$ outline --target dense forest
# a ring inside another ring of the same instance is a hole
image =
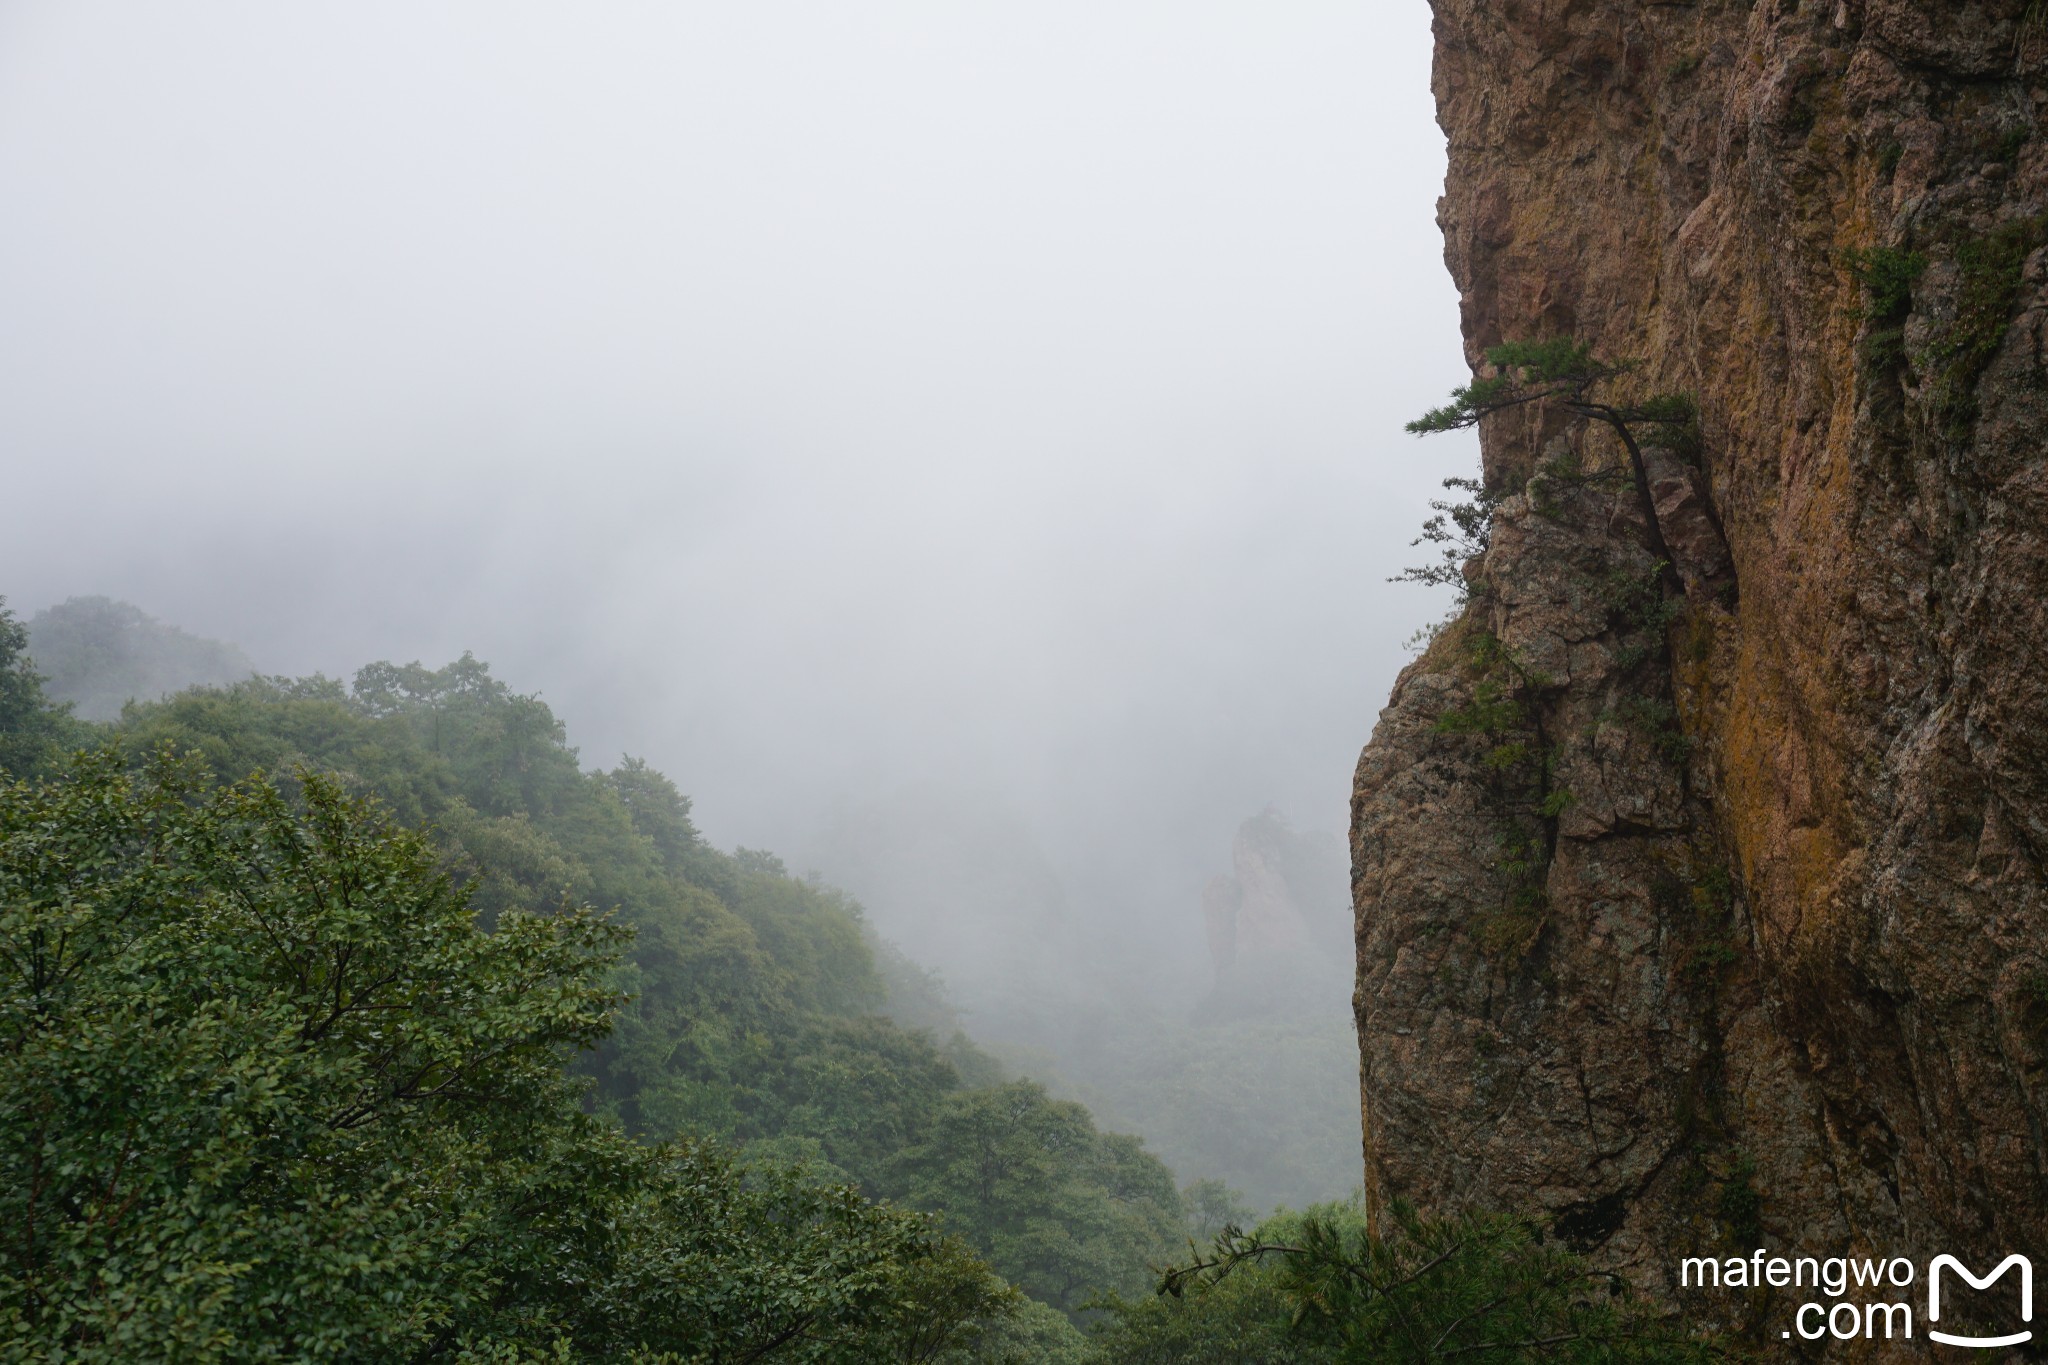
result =
[[[930,976],[871,930],[859,904],[757,850],[712,848],[675,783],[638,760],[587,771],[552,712],[467,656],[441,669],[372,663],[350,680],[257,678],[126,704],[112,723],[88,722],[45,694],[22,623],[0,613],[0,1261],[0,1341],[13,1359],[105,1360],[1238,1361],[1519,1358],[1541,1338],[1582,1359],[1667,1358],[1691,1352],[1528,1228],[1486,1219],[1366,1230],[1355,1204],[1279,1214],[1247,1232],[1240,1200],[1215,1181],[1180,1190],[1160,1159],[974,1045]]]

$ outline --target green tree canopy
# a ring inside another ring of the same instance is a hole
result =
[[[945,1143],[970,1137],[949,1115],[973,1086],[999,1083],[1002,1068],[955,1031],[945,1041],[877,1012],[910,1001],[913,1021],[957,1030],[930,981],[872,934],[858,905],[838,891],[790,876],[779,860],[759,851],[719,852],[696,833],[687,798],[663,775],[631,758],[610,771],[586,772],[546,704],[503,685],[468,657],[443,669],[375,664],[347,684],[331,679],[257,679],[128,708],[117,734],[131,768],[147,767],[164,746],[199,755],[216,771],[327,774],[309,781],[341,802],[374,798],[387,822],[415,829],[416,853],[446,877],[479,933],[557,918],[565,905],[601,905],[625,936],[600,972],[602,988],[621,1001],[591,1051],[557,1047],[553,1062],[582,1084],[595,1117],[644,1142],[709,1139],[754,1161],[800,1160],[816,1178],[854,1182],[864,1194],[947,1215],[962,1237],[980,1228],[940,1181],[917,1181],[950,1160]],[[1131,1139],[1100,1136],[1076,1106],[1068,1106],[1089,1131],[1081,1161],[1042,1187],[1017,1186],[1004,1217],[1032,1233],[974,1242],[1007,1275],[1071,1308],[1099,1288],[1078,1278],[1102,1267],[1106,1284],[1139,1284],[1170,1247],[1155,1234],[1180,1220],[1171,1175]],[[1154,1212],[1133,1219],[1121,1190],[1142,1183]],[[1072,1273],[1055,1279],[1048,1247],[1069,1244]]]
[[[1135,1289],[1149,1279],[1148,1267],[1167,1258],[1180,1241],[1182,1210],[1170,1173],[1129,1137],[1099,1133],[1083,1105],[1051,1099],[1040,1085],[1022,1080],[1002,1086],[947,1095],[929,1122],[923,1140],[900,1155],[890,1188],[908,1203],[940,1213],[947,1228],[958,1233],[1031,1296],[1075,1315],[1103,1291]]]
[[[607,975],[626,931],[575,906],[502,913],[487,931],[430,843],[328,778],[304,771],[289,792],[260,779],[217,790],[197,764],[161,756],[136,773],[102,751],[56,782],[0,787],[0,1342],[38,1359],[188,1360],[504,1358],[893,1360],[943,1305],[961,1323],[1006,1311],[1011,1292],[920,1218],[790,1174],[748,1173],[702,1143],[641,1147],[582,1111],[562,1060],[603,1035],[618,997]]]

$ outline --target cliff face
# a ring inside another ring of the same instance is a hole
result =
[[[1573,337],[1640,366],[1613,386],[1618,397],[1691,394],[1701,420],[1647,453],[1654,518],[1612,436],[1551,410],[1488,417],[1481,430],[1488,485],[1503,494],[1468,611],[1400,679],[1358,768],[1352,833],[1368,1181],[1371,1199],[1546,1209],[1563,1235],[1652,1288],[1667,1285],[1679,1256],[1764,1246],[1803,1253],[2048,1250],[2048,512],[2048,131],[2048,30],[2029,0],[1699,0],[1436,0],[1436,95],[1451,154],[1441,218],[1471,359],[1503,340]]]

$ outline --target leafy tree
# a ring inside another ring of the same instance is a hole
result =
[[[942,1365],[1088,1365],[1096,1358],[1086,1337],[1060,1312],[1033,1299],[1023,1299],[1012,1314],[984,1321],[977,1332],[952,1346],[935,1359]]]
[[[913,1183],[964,1157],[946,1144],[970,1140],[971,1126],[949,1121],[971,1086],[998,1082],[1001,1068],[965,1039],[929,981],[873,935],[857,903],[829,888],[793,878],[772,854],[718,852],[695,832],[687,799],[661,774],[630,758],[610,772],[584,772],[546,705],[503,686],[468,658],[444,669],[374,664],[353,681],[264,679],[130,708],[120,738],[137,762],[163,743],[199,752],[225,772],[323,770],[346,791],[377,795],[402,823],[422,823],[436,863],[457,882],[482,928],[555,913],[564,902],[603,905],[630,934],[604,984],[623,1000],[605,1037],[569,1063],[596,1114],[646,1142],[682,1137],[718,1139],[761,1159],[797,1159],[812,1172],[951,1217],[953,1230],[987,1252],[939,1181],[912,1198]],[[1103,1138],[1074,1106],[1088,1134],[1079,1163],[1043,1189],[1015,1192],[1031,1233],[1006,1234],[1004,1272],[1069,1308],[1106,1284],[1142,1284],[1149,1263],[1171,1254],[1180,1213],[1170,1174],[1132,1140]],[[949,1042],[876,1013],[905,1005]],[[1137,1219],[1118,1190],[1139,1184],[1155,1211]],[[1070,1274],[1023,1280],[1024,1266],[1050,1267],[1063,1256]]]
[[[567,747],[562,724],[538,697],[516,695],[467,651],[458,661],[434,671],[417,664],[372,663],[358,672],[351,690],[356,705],[371,717],[403,718],[429,751],[447,762],[467,800],[485,815],[538,817],[558,813],[583,783],[574,748]]]
[[[328,778],[302,771],[294,796],[261,779],[215,790],[200,765],[163,756],[132,773],[111,750],[83,757],[63,780],[0,787],[0,1338],[9,1354],[75,1360],[543,1358],[854,1361],[902,1359],[905,1341],[928,1339],[939,1304],[961,1322],[1006,1312],[1010,1291],[923,1219],[789,1174],[745,1170],[703,1143],[641,1147],[581,1111],[561,1060],[603,1034],[617,998],[606,978],[625,931],[584,909],[505,913],[486,931],[431,844]]]
[[[338,680],[318,676],[305,679],[258,678],[226,688],[189,690],[160,702],[134,705],[125,712],[117,738],[131,761],[140,762],[167,746],[199,756],[213,772],[239,777],[260,771],[287,773],[302,764],[335,775],[351,792],[376,794],[397,821],[411,826],[444,815],[460,795],[456,776],[446,761],[428,752],[403,718],[372,716]]]
[[[630,1359],[660,1351],[660,1360],[725,1362],[782,1361],[837,1365],[894,1365],[933,1360],[1018,1311],[1019,1295],[955,1239],[939,1237],[923,1217],[869,1202],[850,1187],[813,1181],[804,1172],[741,1167],[699,1143],[651,1152],[608,1135],[612,1152],[654,1168],[621,1199],[595,1209],[612,1221],[587,1264],[537,1266],[546,1277],[534,1285],[541,1303],[558,1306],[544,1324],[585,1359]]]
[[[861,1152],[835,1147],[832,1160],[871,1179],[882,1155],[879,1134],[905,1129],[901,1097],[955,1084],[931,1045],[879,1023],[863,1030],[828,1022],[859,1017],[883,998],[858,908],[836,893],[711,850],[688,822],[688,803],[664,776],[631,759],[610,773],[584,774],[545,704],[513,693],[469,658],[441,670],[377,664],[361,671],[353,688],[263,680],[223,691],[190,693],[131,713],[125,736],[132,751],[168,742],[200,751],[229,772],[310,763],[385,798],[406,821],[433,821],[444,853],[468,882],[472,904],[484,917],[541,911],[565,897],[611,906],[636,931],[616,983],[632,997],[612,1035],[578,1068],[598,1081],[602,1103],[636,1132],[659,1138],[686,1131],[745,1139],[784,1135],[874,1135]],[[836,1084],[830,1105],[820,1090],[834,1068],[807,1054],[811,1046],[865,1036],[870,1085]]]
[[[339,774],[352,788],[376,793],[406,822],[429,822],[484,918],[507,912],[538,913],[568,897],[611,907],[635,931],[616,982],[629,999],[612,1033],[582,1068],[597,1079],[602,1100],[636,1132],[659,1137],[690,1130],[752,1141],[785,1136],[822,1139],[832,1161],[873,1185],[939,1097],[960,1087],[963,1067],[977,1082],[993,1081],[999,1068],[959,1037],[942,1046],[874,1014],[886,1005],[950,1035],[959,1028],[929,980],[870,932],[859,906],[837,890],[792,878],[774,856],[751,849],[729,856],[705,845],[689,820],[689,802],[664,775],[631,758],[610,772],[582,773],[558,723],[539,699],[518,696],[469,657],[442,669],[380,664],[360,670],[350,688],[328,680],[260,680],[224,690],[197,691],[130,711],[123,742],[137,756],[167,742],[202,753],[221,771],[282,770],[300,762]]]
[[[1098,1293],[1136,1288],[1149,1278],[1147,1267],[1164,1259],[1178,1243],[1182,1209],[1169,1172],[1132,1138],[1097,1132],[1085,1107],[1052,1099],[1034,1082],[1015,1082],[997,1088],[949,1094],[930,1118],[924,1140],[902,1153],[888,1190],[906,1203],[941,1214],[943,1222],[1033,1297],[1076,1316]]]
[[[619,768],[600,776],[599,781],[609,789],[627,810],[635,830],[649,840],[670,872],[680,874],[707,849],[691,819],[691,799],[681,793],[671,780],[638,758],[627,756]]]

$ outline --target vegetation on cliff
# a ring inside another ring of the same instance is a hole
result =
[[[1126,1365],[1386,1365],[1449,1361],[1510,1362],[1702,1362],[1722,1356],[1718,1345],[1689,1337],[1632,1294],[1620,1278],[1595,1271],[1560,1243],[1519,1220],[1491,1215],[1429,1220],[1396,1205],[1383,1232],[1375,1236],[1356,1202],[1279,1214],[1250,1231],[1226,1227],[1202,1255],[1165,1273],[1158,1296],[1143,1304],[1128,1304],[1103,1339],[1109,1357]]]

